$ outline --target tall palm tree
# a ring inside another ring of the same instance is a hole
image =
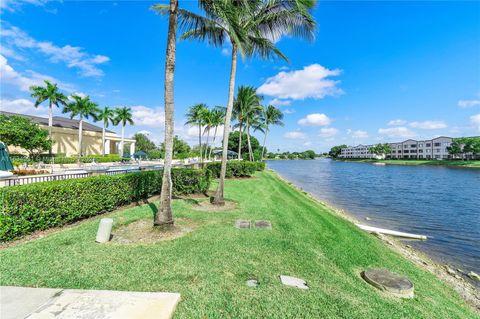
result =
[[[205,113],[203,115],[203,122],[205,127],[204,130],[204,134],[205,132],[207,133],[207,137],[206,141],[205,146],[204,158],[208,160],[209,150],[209,143],[210,133],[214,126],[215,125],[213,115],[213,110],[207,109]]]
[[[247,140],[249,152],[249,159],[252,160],[250,137],[249,133],[249,129],[252,123],[256,118],[259,114],[261,109],[260,104],[261,98],[256,92],[256,88],[249,86],[240,86],[237,92],[237,96],[234,102],[233,111],[232,116],[239,122],[233,127],[239,129],[239,136],[238,159],[242,159],[241,153],[242,137],[243,129],[245,129],[247,136]]]
[[[190,107],[186,116],[187,122],[186,120],[185,124],[190,125],[198,125],[199,148],[200,153],[199,151],[200,162],[202,162],[202,127],[204,124],[205,114],[208,110],[207,106],[206,105],[202,103],[203,104],[197,104]]]
[[[213,139],[212,146],[210,149],[209,158],[211,159],[213,148],[215,144],[217,133],[218,127],[224,123],[225,117],[225,108],[220,106],[216,106],[211,112],[212,121],[214,128],[214,134]]]
[[[79,117],[79,124],[78,147],[78,155],[79,157],[83,156],[82,151],[83,123],[84,119],[88,119],[91,117],[96,121],[99,109],[97,104],[90,100],[89,96],[83,97],[76,95],[71,96],[72,101],[65,106],[62,113],[70,113],[70,118]]]
[[[68,102],[68,98],[63,93],[59,92],[56,82],[55,85],[45,79],[45,87],[39,86],[31,86],[30,89],[31,93],[31,97],[36,99],[34,106],[37,108],[40,104],[49,99],[49,117],[48,124],[49,136],[51,139],[51,134],[53,122],[53,106],[59,107],[61,105],[66,106]]]
[[[169,7],[162,5],[152,7],[158,11],[164,11],[168,12],[169,20],[165,66],[164,93],[165,107],[165,136],[164,143],[165,147],[164,164],[162,182],[160,205],[159,210],[154,219],[154,225],[160,226],[165,225],[174,225],[171,203],[172,195],[172,186],[171,169],[173,157],[173,148],[174,138],[173,134],[174,128],[174,75],[176,55],[176,41],[177,31],[178,9],[178,0],[170,0]]]
[[[188,31],[182,35],[181,39],[192,39],[206,41],[210,44],[219,47],[227,43],[231,43],[231,66],[228,98],[223,137],[223,152],[220,178],[213,204],[224,205],[224,183],[228,151],[228,141],[234,97],[237,57],[238,52],[245,57],[258,56],[265,59],[279,57],[288,60],[274,45],[274,41],[287,34],[300,37],[312,38],[316,23],[309,12],[315,4],[315,0],[251,0],[247,1],[231,0],[200,0],[199,4],[205,15],[199,15],[182,9],[178,10],[181,26]]]
[[[115,118],[114,120],[116,124],[122,124],[121,135],[120,152],[120,156],[123,156],[124,152],[124,130],[126,125],[128,124],[133,125],[134,123],[132,116],[133,118],[133,116],[131,112],[131,108],[127,107],[121,107],[115,109]]]
[[[105,156],[105,137],[106,129],[109,125],[110,123],[115,124],[115,111],[107,106],[104,107],[104,108],[99,111],[97,115],[97,119],[98,121],[102,121],[103,125],[102,130],[102,155]]]
[[[272,105],[269,105],[263,109],[262,120],[264,128],[264,138],[261,156],[261,160],[263,160],[264,156],[265,148],[267,137],[269,130],[270,125],[284,126],[283,119],[283,113],[276,107]]]

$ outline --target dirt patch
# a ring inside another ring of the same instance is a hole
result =
[[[112,238],[110,243],[117,244],[152,244],[161,241],[172,240],[183,236],[188,233],[189,233],[199,226],[190,219],[178,218],[175,219],[175,224],[171,226],[154,227],[152,218],[141,219],[118,228],[112,231]]]
[[[238,205],[235,201],[225,200],[225,204],[221,206],[212,204],[209,199],[205,200],[192,200],[188,201],[192,204],[192,208],[195,210],[209,212],[222,212],[229,211],[237,209]]]
[[[196,193],[192,194],[175,196],[174,198],[177,199],[184,199],[182,200],[191,199],[206,199],[212,196],[214,196],[215,192],[211,191],[209,191],[205,194],[201,193]]]

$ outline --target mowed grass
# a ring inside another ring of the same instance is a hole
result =
[[[273,172],[261,172],[254,179],[228,180],[226,186],[226,197],[239,203],[236,211],[211,213],[192,210],[189,200],[176,200],[174,204],[175,217],[190,219],[199,225],[194,231],[174,240],[142,245],[96,244],[94,240],[99,218],[27,243],[17,245],[0,251],[0,285],[143,291],[159,291],[180,292],[182,300],[175,313],[175,318],[478,318],[478,314],[474,313],[455,292],[430,274],[418,268],[391,250],[376,238],[360,231],[352,224],[334,215],[330,210],[279,179]],[[415,283],[415,299],[398,299],[387,296],[365,283],[360,276],[360,271],[368,267],[384,267],[407,276]],[[152,206],[146,205],[109,214],[117,226],[152,216]],[[233,227],[234,221],[240,219],[267,219],[272,221],[273,230],[239,230]],[[282,274],[304,278],[308,283],[310,290],[302,290],[281,285],[278,277]],[[260,286],[256,288],[247,287],[245,281],[251,278],[259,279]]]
[[[400,165],[409,165],[416,166],[420,165],[435,166],[449,166],[471,168],[480,168],[480,160],[413,160],[415,159],[409,160],[387,160],[365,159],[336,159],[343,161],[351,161],[369,163],[382,163]]]

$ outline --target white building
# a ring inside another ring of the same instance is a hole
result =
[[[452,143],[453,138],[441,136],[430,140],[422,140],[420,141],[409,139],[403,142],[393,143],[388,143],[391,148],[391,153],[385,155],[387,158],[398,159],[446,159],[450,158],[447,147]],[[339,156],[341,158],[375,158],[375,155],[370,153],[369,149],[375,145],[359,145],[357,146],[351,146],[345,149],[344,148]]]

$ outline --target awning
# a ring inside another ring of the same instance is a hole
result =
[[[0,142],[0,170],[4,171],[8,171],[13,170],[13,166],[9,155],[8,150],[4,144]]]

